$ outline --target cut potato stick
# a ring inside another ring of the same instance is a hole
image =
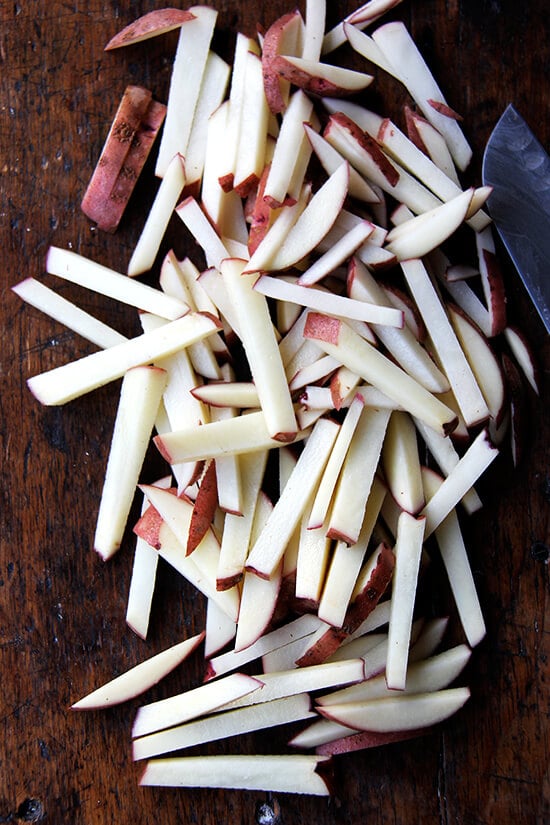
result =
[[[262,682],[255,678],[242,673],[235,673],[218,680],[140,707],[136,714],[132,729],[132,736],[136,738],[148,735],[157,731],[163,730],[215,711],[223,704],[243,696],[262,687]]]
[[[46,259],[46,268],[47,272],[85,288],[104,295],[117,301],[160,316],[169,320],[174,320],[189,311],[189,307],[184,303],[164,294],[159,290],[141,282],[129,279],[124,275],[67,249],[51,246],[48,251]]]
[[[500,452],[491,442],[488,432],[485,428],[478,434],[454,468],[449,473],[445,480],[423,508],[422,513],[426,519],[426,525],[425,536],[429,536],[475,483],[479,477],[492,462]]]
[[[219,270],[221,261],[230,257],[230,253],[223,241],[212,226],[196,199],[189,196],[176,207],[176,212],[203,250],[206,258],[207,266],[212,266]]]
[[[507,343],[520,369],[536,395],[540,394],[538,369],[535,356],[523,333],[515,327],[511,326],[507,326],[504,331],[504,335]]]
[[[198,546],[214,521],[218,505],[217,484],[215,462],[211,460],[205,463],[201,477],[197,480],[198,490],[194,502],[188,533],[186,548],[186,555],[190,555]]]
[[[299,10],[296,9],[276,19],[269,27],[265,33],[262,45],[262,66],[264,81],[264,88],[270,111],[274,114],[284,113],[288,105],[290,90],[290,84],[282,79],[276,70],[274,59],[279,53],[299,53],[302,49],[302,40],[303,20]]]
[[[271,791],[277,793],[304,793],[320,796],[328,796],[330,792],[330,784],[320,775],[329,757],[304,755],[267,756],[269,755],[231,755],[203,756],[157,759],[149,761],[140,781],[141,786],[224,788],[237,788],[255,791]]]
[[[185,302],[194,311],[198,310],[194,292],[189,287],[190,280],[185,276],[186,262],[178,262],[173,251],[169,251],[162,262],[159,278],[160,287],[165,293]],[[204,378],[214,380],[222,379],[221,371],[213,349],[214,335],[210,337],[191,345],[187,350],[190,362],[197,373]],[[219,345],[220,337],[216,336],[217,351],[221,353]],[[186,386],[186,394],[191,387]],[[201,305],[206,306],[204,300]]]
[[[147,635],[159,557],[157,552],[140,536],[136,536],[133,566],[128,593],[126,615],[126,622],[138,636],[145,639]],[[156,482],[157,486],[168,488],[171,483],[171,477],[167,476]],[[141,509],[142,515],[149,504],[144,495]]]
[[[272,575],[284,552],[286,546],[302,515],[322,473],[339,430],[339,425],[327,419],[316,422],[287,484],[276,504],[272,514],[257,540],[253,546],[247,559],[246,569],[266,578]]]
[[[204,657],[207,659],[217,654],[234,640],[236,632],[236,622],[232,621],[219,607],[217,603],[211,599],[207,599],[206,606],[205,632],[204,649]]]
[[[454,330],[473,372],[479,387],[486,402],[491,418],[491,425],[497,428],[502,422],[506,407],[506,389],[501,365],[490,345],[489,341],[470,319],[455,307],[449,306],[448,313]]]
[[[279,441],[292,441],[296,435],[298,427],[281,357],[270,316],[267,300],[254,286],[255,275],[243,275],[244,261],[233,259],[227,259],[221,262],[221,271],[239,324],[240,336],[265,419],[269,435]]]
[[[336,243],[304,271],[298,280],[298,286],[309,286],[321,280],[342,265],[360,247],[374,231],[374,225],[369,221],[362,221],[341,237]]]
[[[234,585],[243,577],[245,561],[249,551],[255,512],[261,487],[264,477],[267,460],[267,451],[260,451],[245,453],[238,457],[238,464],[242,481],[242,514],[227,513],[221,541],[219,565],[217,576],[217,585],[219,589]]]
[[[123,342],[128,339],[116,330],[91,315],[36,279],[29,277],[12,287],[12,291],[29,304],[101,348],[107,348]]]
[[[192,394],[204,403],[214,407],[225,408],[254,408],[259,406],[259,399],[257,390],[253,382],[235,381],[220,381],[212,383],[198,385],[192,389]]]
[[[330,175],[341,165],[346,162],[345,158],[323,137],[307,123],[304,123],[304,128],[313,150],[326,172]],[[350,167],[349,188],[349,196],[367,202],[379,202],[379,197],[375,191],[355,169]]]
[[[260,658],[266,654],[295,640],[310,635],[316,631],[322,623],[314,614],[304,614],[296,619],[264,635],[246,649],[239,651],[231,650],[211,659],[208,663],[206,679],[211,679],[237,669],[248,663]]]
[[[315,751],[318,755],[335,756],[369,748],[378,747],[428,735],[433,732],[433,727],[425,727],[406,731],[384,732],[363,731],[345,735],[341,738],[329,741],[316,747]],[[343,726],[340,726],[342,730],[349,730]]]
[[[154,441],[160,452],[171,465],[181,461],[198,461],[230,454],[237,454],[269,449],[280,446],[281,442],[274,439],[269,435],[263,411],[249,413],[245,416],[211,422],[199,428],[190,427],[156,436]],[[307,431],[302,430],[297,433],[295,441],[304,440]]]
[[[421,728],[441,722],[460,709],[471,696],[468,688],[460,687],[425,693],[380,699],[363,702],[353,702],[343,705],[332,705],[328,708],[319,708],[319,712],[328,718],[358,730],[368,730],[380,732],[402,731]]]
[[[373,39],[404,84],[424,115],[444,136],[456,164],[462,172],[466,169],[471,159],[472,151],[456,118],[442,114],[434,103],[447,105],[442,93],[419,50],[404,24],[399,21],[381,25],[373,34]]]
[[[395,690],[404,690],[406,686],[408,658],[413,613],[416,594],[418,574],[426,524],[426,517],[415,518],[405,511],[399,516],[395,549],[395,567],[392,585],[392,595],[388,639],[388,649],[386,669],[386,681],[389,688]]]
[[[344,44],[347,36],[346,29],[346,23],[351,24],[359,30],[362,30],[377,20],[388,11],[400,4],[401,0],[369,0],[354,11],[347,15],[342,21],[329,31],[325,33],[322,49],[322,53],[326,54],[334,50],[339,46]]]
[[[261,58],[250,50],[245,57],[245,73],[240,120],[240,126],[233,185],[239,196],[244,197],[257,187],[266,162],[267,139],[269,115],[269,110],[264,91]]]
[[[364,321],[375,324],[383,324],[399,328],[403,326],[403,314],[398,310],[392,307],[384,307],[332,294],[321,289],[301,285],[280,277],[262,275],[254,282],[254,289],[266,296],[295,303],[320,312],[330,313],[348,319]]]
[[[220,167],[217,180],[222,191],[228,193],[233,187],[234,179],[238,153],[242,116],[243,103],[246,86],[246,68],[248,60],[247,55],[251,52],[258,54],[259,50],[255,41],[238,31],[235,41],[235,48],[232,66],[231,82],[228,103],[226,107],[226,122],[224,132],[224,150],[217,158]]]
[[[363,340],[342,321],[328,316],[310,312],[306,324],[304,336],[313,340],[328,354],[340,359],[341,363],[368,382],[374,385],[404,408],[444,434],[452,432],[457,422],[456,415],[423,387],[371,345]]]
[[[323,43],[323,38],[325,30],[326,16],[326,0],[306,0],[306,13],[303,31],[303,40],[301,52],[301,56],[305,59],[319,61]]]
[[[181,318],[163,325],[160,328],[104,350],[94,353],[32,377],[27,382],[30,390],[43,404],[52,405],[63,404],[77,397],[123,376],[130,368],[146,364],[168,355],[218,330],[218,324],[209,317],[200,314],[190,313]]]
[[[386,240],[386,248],[399,260],[405,260],[413,258],[421,258],[440,245],[452,234],[456,231],[469,213],[474,193],[474,189],[469,189],[452,199],[404,222],[390,231]]]
[[[353,596],[355,586],[372,534],[373,527],[378,515],[386,492],[385,488],[376,478],[372,484],[367,502],[361,531],[357,542],[351,545],[343,541],[337,542],[331,561],[318,609],[318,617],[334,627],[342,627],[345,621],[346,613]]]
[[[105,560],[111,557],[120,547],[142,465],[149,443],[160,401],[166,385],[167,376],[165,371],[156,367],[142,366],[127,370],[123,380],[98,513],[94,541],[94,549]]]
[[[254,731],[264,730],[281,725],[297,722],[316,716],[311,709],[311,700],[307,694],[300,694],[296,696],[286,697],[250,707],[242,708],[196,720],[142,737],[133,742],[133,761],[157,756],[212,741],[245,734]]]
[[[453,509],[435,530],[435,536],[447,573],[455,602],[466,637],[470,646],[474,647],[483,639],[486,633],[486,628],[473,576],[456,511]],[[424,484],[427,492],[427,496],[431,498],[443,482],[442,478],[432,471],[425,469],[423,475]]]
[[[284,697],[306,692],[311,692],[335,686],[361,682],[364,678],[364,661],[360,658],[347,658],[340,661],[328,662],[317,665],[293,668],[288,671],[276,672],[261,675],[258,679],[263,682],[263,687],[257,692],[233,701],[223,706],[223,711],[270,701]]]
[[[147,39],[164,34],[178,28],[196,16],[188,10],[181,10],[173,8],[166,8],[153,11],[143,15],[126,26],[110,39],[105,47],[105,51],[111,50],[125,46],[132,45]]]
[[[149,270],[153,264],[173,211],[178,201],[186,182],[185,160],[180,154],[174,156],[168,165],[160,186],[157,191],[154,201],[135,249],[128,265],[128,275],[133,277]]]
[[[332,541],[327,536],[323,526],[315,529],[308,529],[309,508],[307,508],[302,518],[300,526],[295,581],[295,598],[301,603],[317,608],[323,587],[332,548]]]
[[[125,90],[119,104],[98,161],[81,203],[81,208],[85,215],[95,222],[104,231],[114,232],[120,220],[125,203],[113,210],[111,195],[119,174],[123,167],[138,129],[152,101],[152,93],[142,86],[128,85]]]
[[[437,293],[422,261],[414,259],[401,262],[401,267],[412,294],[426,324],[436,353],[448,379],[467,426],[473,426],[482,422],[489,417],[489,410],[470,366],[454,332],[444,307]]]
[[[194,114],[185,157],[186,183],[189,191],[196,192],[200,189],[204,167],[209,119],[222,103],[224,99],[230,73],[230,65],[210,49],[208,54],[198,99]]]
[[[236,622],[239,608],[239,594],[237,588],[233,588],[223,591],[218,591],[216,587],[216,575],[218,556],[211,542],[203,542],[190,557],[185,555],[185,545],[181,544],[165,522],[156,514],[155,518],[157,522],[152,535],[147,533],[143,536],[158,552],[160,556],[207,598],[213,599],[232,621]],[[140,536],[139,523],[134,529]]]
[[[112,187],[108,202],[103,203],[101,215],[102,227],[107,231],[113,231],[117,228],[136,186],[137,181],[143,170],[165,119],[166,111],[166,105],[155,100],[151,100],[148,108],[134,136],[124,162]]]
[[[295,56],[279,54],[275,57],[273,62],[276,72],[285,80],[302,89],[310,95],[339,96],[357,93],[368,87],[374,79],[372,75],[318,61]]]
[[[367,502],[381,454],[386,431],[391,412],[387,409],[363,408],[348,449],[335,490],[328,521],[327,534],[331,537],[351,545],[358,541],[365,514]]]
[[[287,269],[300,261],[315,248],[334,223],[347,195],[349,175],[348,164],[339,167],[316,192],[290,229],[283,242],[274,255],[263,268],[271,271]],[[245,271],[253,271],[250,263]]]
[[[336,439],[334,446],[320,480],[316,491],[315,496],[309,515],[308,528],[313,529],[321,527],[328,513],[334,489],[353,436],[364,407],[364,402],[361,395],[357,394],[350,405]]]
[[[245,573],[241,589],[241,596],[237,632],[234,647],[236,651],[249,647],[266,631],[273,619],[282,581],[283,571],[283,564],[282,559],[278,566],[269,579],[265,580],[250,573]],[[252,545],[265,525],[273,509],[273,504],[266,494],[262,491],[259,496],[255,508],[250,541]]]
[[[181,26],[171,74],[166,117],[158,154],[155,172],[158,177],[163,177],[172,158],[178,153],[185,158],[194,115],[196,109],[218,12],[205,6],[194,6],[189,9],[193,15],[193,19]]]
[[[410,139],[417,145],[419,149],[429,157],[437,167],[441,169],[450,179],[460,186],[458,175],[451,153],[443,135],[427,120],[417,112],[406,106],[404,110],[407,129]]]
[[[417,419],[414,419],[416,426],[433,458],[438,465],[442,473],[446,476],[458,462],[460,458],[451,439],[443,437]],[[479,510],[482,506],[482,501],[473,487],[464,496],[461,501],[467,512],[470,514]]]
[[[374,331],[377,336],[399,365],[430,392],[435,393],[441,393],[449,389],[449,383],[446,377],[437,366],[426,350],[419,342],[408,325],[404,324],[401,328],[394,328],[387,325],[378,325]],[[347,290],[350,297],[356,300],[364,300],[384,306],[392,306],[391,300],[365,266],[356,256],[350,262],[348,272]]]
[[[273,208],[277,208],[283,205],[288,194],[295,163],[301,143],[306,140],[303,124],[311,120],[314,105],[302,90],[297,90],[293,94],[284,113],[268,175],[263,196],[265,201]]]
[[[73,710],[89,710],[110,707],[136,697],[157,683],[188,657],[199,645],[204,640],[204,631],[181,642],[142,662],[86,696],[71,706]]]
[[[393,498],[401,509],[405,510],[413,515],[421,510],[425,502],[423,489],[419,454],[415,427],[412,418],[408,415],[399,411],[394,411],[390,417],[381,455],[385,481]]]

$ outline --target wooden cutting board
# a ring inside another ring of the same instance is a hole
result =
[[[241,792],[160,790],[138,788],[142,766],[131,763],[130,731],[138,700],[104,712],[74,713],[69,705],[116,674],[204,626],[203,601],[162,567],[148,642],[138,639],[125,625],[126,598],[132,562],[132,535],[112,562],[102,563],[90,547],[118,393],[108,386],[62,408],[41,408],[25,387],[25,378],[91,351],[85,341],[19,301],[9,287],[27,276],[41,277],[49,244],[70,248],[124,272],[156,186],[149,166],[116,236],[95,231],[78,207],[123,89],[129,83],[143,83],[161,100],[166,98],[175,39],[174,34],[114,53],[102,52],[109,38],[132,19],[163,4],[101,1],[0,3],[0,219],[2,266],[0,618],[0,822],[47,822],[53,825],[109,825],[116,823],[284,823],[288,825],[368,822],[372,825],[458,823],[548,823],[548,558],[550,501],[548,340],[511,267],[505,262],[510,320],[526,330],[540,359],[542,395],[526,391],[525,455],[517,472],[503,455],[479,487],[486,506],[466,526],[472,561],[487,624],[487,637],[475,651],[465,677],[473,696],[462,712],[423,738],[342,757],[336,762],[337,792],[332,800]],[[464,116],[463,126],[476,155],[464,183],[479,183],[481,152],[493,126],[506,105],[512,101],[550,147],[550,44],[546,34],[546,0],[527,3],[417,0],[404,3],[390,15],[406,21],[453,108]],[[229,58],[236,31],[252,34],[294,6],[283,1],[220,0],[216,49]],[[128,335],[137,333],[135,313],[65,285],[61,291]],[[367,105],[402,122],[403,89],[380,74],[364,98]],[[185,689],[202,677],[198,659],[176,672],[148,694],[148,701]],[[281,734],[244,736],[238,746],[248,752],[267,752],[285,739]],[[172,225],[169,239],[179,253],[198,254],[180,226]],[[329,2],[331,26],[356,7],[354,2]],[[146,464],[147,481],[164,472],[161,459],[151,451]],[[360,69],[363,64],[344,46],[337,57]],[[433,594],[434,612],[447,603],[445,592]],[[210,751],[230,752],[235,743],[225,742]],[[451,617],[451,638],[461,638]]]

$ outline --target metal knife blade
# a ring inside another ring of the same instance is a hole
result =
[[[482,171],[483,183],[494,188],[488,199],[488,209],[503,242],[548,332],[550,333],[550,157],[516,109],[510,103],[497,123],[488,141],[484,154]]]

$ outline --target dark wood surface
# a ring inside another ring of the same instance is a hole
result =
[[[103,45],[120,27],[162,3],[97,0],[0,2],[0,247],[2,258],[0,626],[0,822],[47,822],[53,825],[110,825],[114,823],[268,823],[258,814],[266,794],[139,789],[140,767],[130,761],[130,729],[138,700],[108,711],[76,714],[68,706],[106,680],[183,636],[202,629],[204,604],[162,567],[148,642],[136,638],[124,623],[132,554],[131,535],[113,561],[103,564],[90,547],[117,398],[116,388],[108,387],[61,408],[41,408],[26,389],[26,377],[91,351],[90,345],[19,301],[9,287],[28,275],[42,277],[45,252],[50,244],[68,247],[124,271],[154,191],[150,167],[115,237],[94,231],[78,206],[123,88],[130,82],[147,84],[159,99],[165,99],[174,44],[173,34],[145,46],[105,55]],[[466,675],[473,698],[460,714],[424,738],[341,758],[337,765],[339,793],[332,801],[279,795],[280,821],[287,825],[364,822],[480,825],[548,822],[548,556],[550,495],[548,339],[510,267],[506,264],[510,317],[526,330],[540,356],[542,396],[526,393],[528,445],[522,466],[514,472],[507,457],[499,459],[480,486],[486,506],[467,526],[468,542],[489,632],[475,652]],[[481,150],[505,104],[514,102],[548,148],[550,144],[550,53],[546,1],[418,0],[404,3],[393,15],[406,20],[453,107],[465,116],[464,129],[476,152],[466,182],[479,182]],[[227,57],[237,29],[251,33],[294,6],[284,1],[219,0],[217,47]],[[137,333],[135,313],[64,285],[62,291],[128,335]],[[381,76],[365,100],[399,119],[403,92]],[[201,676],[198,662],[173,674],[147,696],[150,701],[190,686]],[[238,746],[251,752],[275,747],[276,736],[245,736]],[[353,8],[354,2],[330,2],[331,24]],[[151,452],[146,467],[147,481],[163,470],[159,457]],[[170,240],[181,252],[186,243],[174,225]],[[349,50],[341,49],[341,58],[358,67]],[[447,597],[435,594],[436,607]]]

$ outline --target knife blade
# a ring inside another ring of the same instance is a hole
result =
[[[487,143],[483,158],[482,173],[483,183],[493,188],[488,200],[488,209],[500,236],[547,330],[550,334],[550,157],[514,106],[510,104],[499,119]]]

